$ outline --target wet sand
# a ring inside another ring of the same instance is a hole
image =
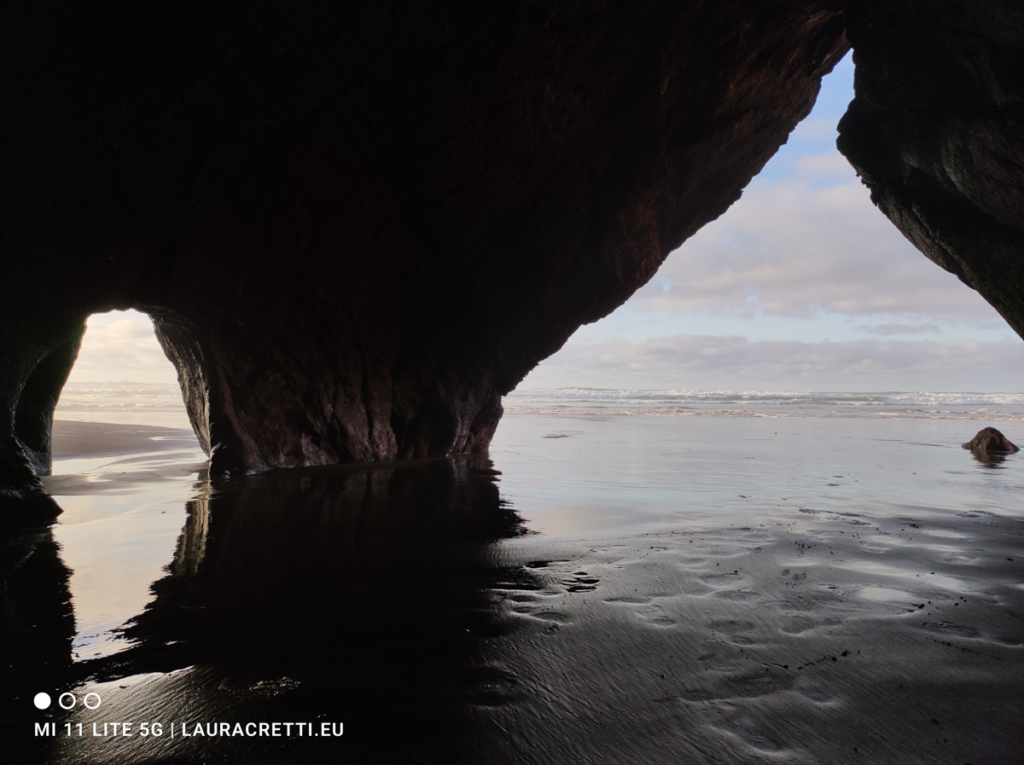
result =
[[[109,423],[57,419],[53,428],[53,474],[43,479],[45,487],[53,496],[126,492],[146,484],[192,475],[205,467],[205,458],[192,431],[171,427],[137,423]]]
[[[121,721],[176,723],[344,722],[343,737],[181,737],[56,737],[41,755],[49,762],[311,761],[519,763],[576,762],[1017,763],[1024,735],[1024,536],[1014,472],[950,475],[954,482],[982,477],[992,492],[977,503],[871,501],[869,463],[907,483],[915,473],[872,454],[857,461],[845,450],[852,495],[845,495],[838,476],[822,486],[816,501],[768,502],[730,484],[736,505],[717,512],[705,501],[688,516],[588,530],[549,516],[594,477],[589,468],[574,479],[548,445],[555,440],[569,456],[575,435],[539,443],[566,487],[543,504],[544,481],[523,485],[526,468],[498,448],[489,460],[435,461],[367,469],[293,471],[211,485],[187,465],[152,447],[158,431],[102,432],[94,440],[77,431],[90,450],[113,438],[151,456],[109,463],[82,476],[49,478],[59,503],[116,495],[150,481],[165,491],[175,533],[142,607],[114,619],[130,622],[113,646],[64,669],[64,687],[102,695],[102,708],[50,715],[60,726]],[[969,454],[927,451],[953,443],[953,434],[910,451],[946,474]],[[157,503],[124,512],[145,529],[158,522]],[[87,523],[92,508],[68,511],[59,524]],[[756,490],[778,469],[748,475]],[[533,533],[530,510],[540,528],[562,525],[562,532]],[[519,421],[515,442],[538,423]],[[68,460],[96,455],[63,447]],[[918,493],[940,478],[924,474]],[[781,448],[768,441],[756,459]],[[622,492],[601,482],[598,493]],[[103,546],[95,535],[80,544]],[[59,555],[73,559],[72,542]]]
[[[514,739],[521,753],[561,752],[555,761],[595,761],[602,753],[616,752],[614,761],[699,762],[1011,762],[1020,756],[1024,687],[1022,665],[1021,525],[983,516],[959,519],[868,518],[818,513],[754,526],[611,540],[582,552],[579,545],[537,544],[538,562],[524,564],[537,589],[508,588],[504,607],[530,625],[518,639],[509,670],[522,681],[516,696],[543,720],[562,712],[562,725],[519,732]]]
[[[53,458],[58,461],[69,459],[84,459],[113,456],[123,456],[135,453],[191,448],[197,445],[193,433],[182,429],[144,424],[122,424],[99,422],[88,422],[56,419],[53,429]]]

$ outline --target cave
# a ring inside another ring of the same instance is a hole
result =
[[[869,187],[875,204],[923,254],[982,294],[1020,335],[1024,332],[1024,76],[1024,7],[1006,1],[812,0],[475,2],[468,0],[431,7],[390,2],[358,5],[258,3],[88,3],[49,14],[29,3],[4,9],[0,48],[9,105],[4,118],[2,233],[0,511],[5,519],[36,518],[58,511],[37,480],[48,471],[53,412],[91,313],[132,308],[151,315],[163,349],[175,365],[191,422],[216,474],[484,452],[502,415],[501,398],[578,328],[610,313],[652,277],[668,254],[731,205],[812,108],[822,78],[853,47],[856,95],[840,125],[839,148]]]

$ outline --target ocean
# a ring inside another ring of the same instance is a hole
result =
[[[514,391],[504,398],[505,411],[512,414],[637,415],[655,416],[902,418],[939,419],[1024,420],[1024,393],[924,392],[699,391],[577,388],[527,389]],[[95,413],[180,413],[184,411],[178,386],[172,384],[119,382],[115,383],[68,383],[56,408],[59,416]]]
[[[504,401],[506,412],[519,414],[640,415],[650,416],[873,418],[1024,420],[1024,393],[871,392],[744,391],[634,390],[589,388],[558,388],[514,390]]]

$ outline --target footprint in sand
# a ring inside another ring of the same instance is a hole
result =
[[[785,618],[780,625],[780,630],[784,633],[790,635],[797,635],[815,628],[818,626],[818,622],[812,618],[797,615]]]
[[[708,687],[695,687],[685,689],[674,698],[659,699],[656,701],[666,701],[680,699],[691,701],[708,701],[735,698],[751,698],[771,695],[791,690],[796,682],[796,674],[790,670],[779,668],[763,668],[726,677]]]
[[[679,556],[675,559],[676,565],[684,569],[692,569],[697,567],[701,567],[707,562],[707,558],[704,556],[698,556],[682,555],[684,556]]]
[[[941,622],[923,622],[922,625],[926,630],[940,632],[949,635],[966,638],[976,638],[980,637],[980,632],[972,626],[964,625],[943,621]]]
[[[643,596],[625,597],[609,598],[602,602],[614,606],[623,606],[629,609],[634,616],[643,621],[658,627],[668,627],[676,624],[676,620],[666,614],[662,606],[648,597]]]
[[[758,593],[750,590],[732,589],[723,589],[712,592],[712,597],[719,598],[735,602],[749,602],[761,600],[762,596]]]
[[[757,625],[753,622],[743,620],[723,619],[710,622],[709,626],[713,633],[717,633],[725,636],[729,642],[741,645],[752,645],[756,641],[749,635],[745,634],[754,630]]]
[[[591,576],[585,571],[577,571],[571,575],[571,578],[565,579],[561,582],[569,592],[590,592],[596,590],[598,584],[600,580],[596,577]]]
[[[657,627],[670,627],[676,625],[676,620],[667,615],[661,607],[655,604],[638,607],[634,611],[637,617]]]
[[[544,631],[549,634],[553,634],[573,621],[573,617],[563,612],[551,609],[541,598],[517,596],[509,599],[516,605],[511,606],[511,611],[517,615],[542,622],[544,626]]]

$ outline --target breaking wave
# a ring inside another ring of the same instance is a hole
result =
[[[504,399],[506,412],[587,415],[643,415],[761,417],[835,417],[868,418],[902,417],[952,419],[1024,420],[1024,393],[934,392],[898,392],[727,391],[660,390],[583,388],[537,388],[513,391]]]
[[[176,384],[120,382],[118,383],[68,383],[64,388],[56,408],[58,412],[183,412],[185,409],[180,390]]]
[[[874,418],[899,417],[953,419],[1024,420],[1024,393],[930,392],[848,392],[606,389],[605,388],[538,388],[513,391],[504,400],[505,411],[512,413],[595,415],[639,415],[757,417],[841,417]],[[121,382],[117,383],[70,383],[65,386],[57,407],[58,412],[185,412],[178,386],[173,384]]]

